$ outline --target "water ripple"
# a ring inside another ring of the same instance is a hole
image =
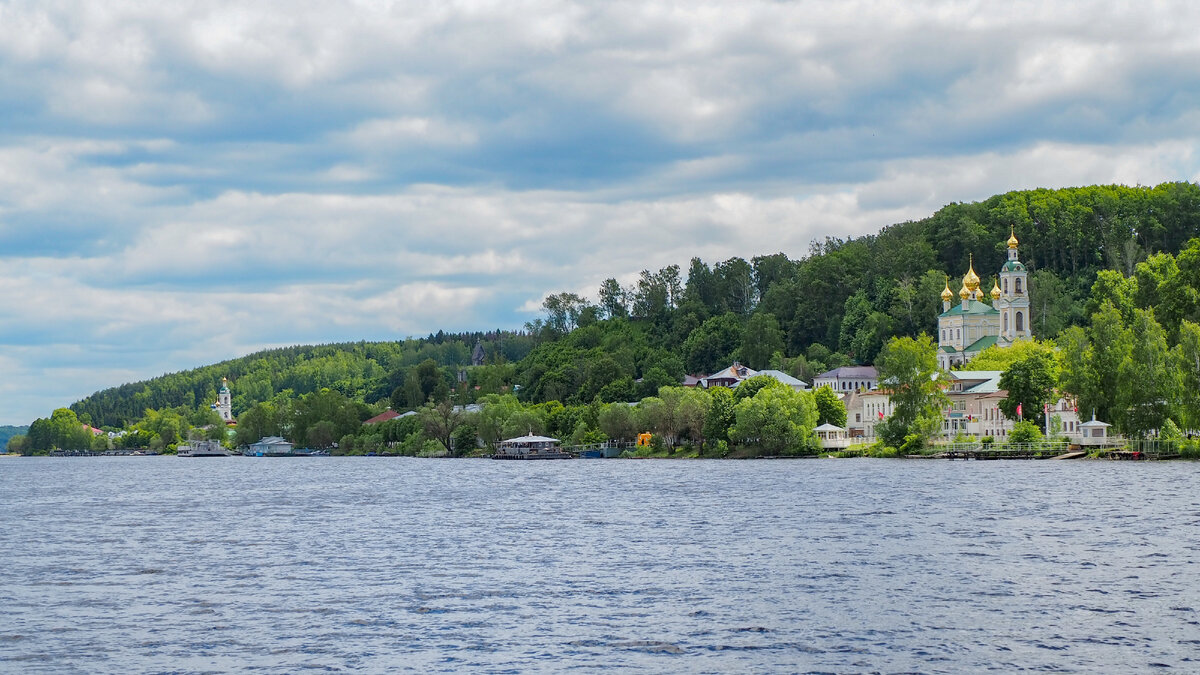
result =
[[[1066,672],[1196,671],[1199,586],[1192,582],[1200,548],[1200,465],[1081,462],[918,463],[868,460],[813,462],[657,462],[591,461],[532,463],[349,458],[191,461],[172,458],[82,458],[73,460],[10,459],[0,474],[0,506],[8,516],[0,534],[0,671],[35,672],[563,672],[963,672],[991,670]]]

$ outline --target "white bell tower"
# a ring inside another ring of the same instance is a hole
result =
[[[1000,297],[993,304],[1001,313],[1000,337],[1003,342],[1011,343],[1017,339],[1027,339],[1032,337],[1030,305],[1027,268],[1019,261],[1018,250],[1018,241],[1011,229],[1008,241],[1008,258],[1000,270]]]

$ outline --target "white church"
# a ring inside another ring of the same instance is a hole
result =
[[[959,293],[960,302],[952,305],[954,295],[948,284],[942,293],[943,312],[938,318],[939,349],[938,353],[939,365],[943,370],[950,370],[952,366],[964,364],[991,345],[1010,346],[1016,339],[1028,339],[1032,337],[1030,322],[1030,300],[1028,290],[1028,272],[1018,255],[1018,240],[1011,230],[1008,244],[1008,259],[1000,269],[999,279],[990,291],[992,304],[986,304],[980,285],[980,279],[974,270],[972,260]]]
[[[221,389],[219,390],[217,401],[210,406],[213,410],[217,411],[223,421],[227,424],[233,423],[234,419],[232,414],[231,397],[231,392],[229,388],[227,379],[223,377]]]

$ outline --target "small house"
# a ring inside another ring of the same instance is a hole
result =
[[[277,436],[263,437],[259,442],[249,445],[250,453],[255,456],[283,456],[291,454],[294,446],[283,438]]]
[[[815,431],[818,437],[819,446],[823,449],[833,449],[840,450],[849,447],[850,441],[847,430],[843,428],[830,423],[826,423],[816,427]]]
[[[1079,425],[1081,434],[1078,440],[1078,444],[1082,447],[1101,447],[1109,444],[1108,429],[1111,425],[1105,422],[1097,421],[1094,415],[1092,419]]]

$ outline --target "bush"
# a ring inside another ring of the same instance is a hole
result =
[[[439,440],[430,439],[425,441],[418,456],[425,457],[443,457],[449,454],[444,445]]]
[[[1025,420],[1015,423],[1013,430],[1009,436],[1009,443],[1035,443],[1042,440],[1043,434],[1035,422]]]
[[[904,441],[898,450],[899,453],[904,455],[915,454],[922,450],[925,446],[925,440],[923,436],[919,434],[909,434],[904,437]]]
[[[992,445],[995,441],[994,437],[989,435],[990,436],[985,436],[980,439],[980,442],[984,447]]]

